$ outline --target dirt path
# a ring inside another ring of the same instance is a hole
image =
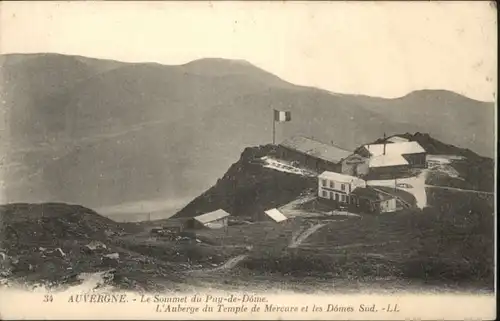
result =
[[[230,259],[220,266],[212,270],[218,271],[223,270],[228,270],[234,268],[237,264],[245,259],[248,255],[246,254],[243,254],[239,255]]]
[[[434,188],[451,190],[460,192],[464,192],[480,194],[494,195],[494,192],[489,192],[474,190],[464,189],[452,187],[432,185],[428,185],[425,183],[429,170],[424,170],[418,175],[414,177],[405,178],[401,178],[396,180],[392,179],[386,180],[373,180],[367,181],[367,185],[372,186],[374,189],[377,186],[381,186],[394,187],[412,194],[415,196],[417,203],[417,207],[422,208],[427,206],[427,199],[426,188]],[[397,187],[396,183],[404,183],[409,184],[412,188],[401,188]]]
[[[289,248],[296,248],[305,240],[311,235],[321,228],[322,227],[326,225],[327,224],[317,224],[310,227],[292,239],[291,243],[289,244]]]
[[[286,216],[290,218],[298,216],[318,216],[317,213],[311,213],[305,210],[297,208],[300,205],[306,203],[315,199],[317,195],[312,191],[310,191],[305,194],[294,200],[278,208],[278,210]]]
[[[237,256],[230,259],[223,264],[217,267],[209,269],[202,269],[189,271],[189,273],[207,273],[223,271],[232,269],[233,268],[239,263],[249,256],[247,255],[249,254],[242,254]]]
[[[366,243],[359,243],[336,246],[333,246],[332,249],[339,250],[354,248],[363,247],[371,247],[384,246],[390,244],[400,243],[400,241],[387,241],[389,242],[377,243],[372,243],[374,244]]]

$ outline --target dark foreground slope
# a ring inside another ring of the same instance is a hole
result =
[[[327,220],[296,217],[280,224],[269,222],[230,226],[227,231],[213,230],[200,230],[186,238],[154,237],[137,226],[117,224],[84,207],[62,204],[13,204],[2,206],[1,273],[2,285],[6,279],[27,284],[45,284],[49,286],[66,286],[83,282],[79,278],[84,273],[105,272],[106,284],[126,289],[168,292],[185,289],[188,284],[204,288],[211,286],[227,289],[233,286],[246,290],[270,288],[290,289],[297,291],[325,290],[331,292],[356,291],[360,290],[425,291],[435,287],[439,290],[483,290],[492,291],[494,270],[494,242],[492,206],[483,200],[472,198],[459,198],[449,206],[435,207],[417,213],[409,211],[390,215],[355,217],[334,217]],[[325,224],[297,246],[291,246],[300,234],[315,224]],[[437,203],[446,204],[444,199],[435,199]],[[237,264],[226,264],[238,258]],[[99,244],[105,248],[95,248]]]
[[[39,204],[17,203],[0,206],[1,222],[1,235],[6,237],[1,240],[7,242],[14,242],[10,245],[20,245],[30,243],[44,245],[49,245],[63,238],[86,239],[103,241],[110,235],[118,234],[124,232],[123,228],[117,223],[96,213],[95,211],[78,205],[70,205],[59,203],[45,203]]]
[[[164,286],[174,279],[182,281],[176,273],[176,267],[153,257],[126,249],[122,245],[122,237],[139,232],[134,226],[120,224],[108,219],[85,207],[58,203],[41,204],[10,204],[0,206],[1,223],[0,228],[0,250],[3,254],[0,258],[0,271],[2,280],[27,285],[41,284],[51,287],[67,286],[82,283],[81,277],[86,273],[104,273],[108,284],[123,288],[141,290]]]

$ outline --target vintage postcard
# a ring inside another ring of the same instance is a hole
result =
[[[478,1],[442,2],[266,1],[132,1],[0,2],[0,318],[5,319],[190,319],[433,320],[496,319],[496,308],[497,14],[496,2]]]

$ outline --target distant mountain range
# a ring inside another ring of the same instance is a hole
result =
[[[420,90],[394,100],[357,95],[337,94],[315,88],[293,85],[244,61],[217,59],[203,59],[174,67],[152,63],[129,63],[55,54],[0,55],[0,92],[5,120],[1,128],[2,175],[4,187],[3,202],[62,201],[96,207],[161,198],[186,203],[210,187],[239,157],[244,148],[269,143],[272,138],[272,109],[291,110],[292,122],[277,125],[277,141],[299,134],[352,149],[386,134],[405,132],[425,132],[438,139],[489,157],[494,156],[494,103],[473,100],[445,90]]]

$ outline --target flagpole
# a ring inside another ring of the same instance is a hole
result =
[[[273,110],[272,118],[273,124],[273,145],[275,145],[275,122],[276,124],[275,115],[275,111]]]

